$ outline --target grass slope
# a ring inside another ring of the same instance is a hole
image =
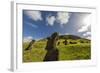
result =
[[[63,38],[59,38],[61,39],[57,42],[60,42],[59,46],[58,44],[57,47],[59,50],[59,58],[60,62],[62,59],[63,61],[66,60],[87,60],[91,58],[91,47],[90,40],[78,38],[74,40],[72,39],[67,39],[68,42],[71,42],[69,41],[74,42],[78,42],[75,44],[70,44],[70,43],[66,45],[63,44],[63,41],[66,39]],[[30,43],[23,43],[23,62],[42,62],[45,55],[47,51],[45,49],[46,44],[47,40],[39,40],[41,41],[37,41],[34,43],[31,52],[30,50],[26,51],[24,50],[28,45]]]

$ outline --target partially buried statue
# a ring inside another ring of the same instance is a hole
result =
[[[29,44],[27,48],[24,49],[27,50],[31,50],[32,48],[33,43],[34,45],[35,40],[32,40]]]
[[[57,32],[53,33],[49,38],[46,39],[48,40],[46,46],[46,48],[44,48],[48,51],[47,52],[45,56],[43,61],[58,61],[59,59],[59,51],[56,46],[56,44],[59,38],[59,34]]]
[[[67,45],[68,43],[66,39],[65,40],[64,42],[63,40],[64,45]]]

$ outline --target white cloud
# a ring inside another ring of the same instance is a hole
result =
[[[84,33],[82,34],[84,38],[91,39],[91,15],[90,14],[88,15],[84,18],[82,23],[83,23],[79,29],[78,30],[79,33]]]
[[[24,22],[34,28],[38,28],[38,26],[34,24],[29,22]]]
[[[90,36],[91,34],[91,32],[86,32],[82,35],[85,36]]]
[[[78,32],[84,32],[88,31],[91,26],[90,23],[91,25],[91,19],[90,21],[91,16],[89,15],[87,16],[83,19],[83,25],[81,25],[81,26],[78,30]]]
[[[65,33],[65,35],[69,35],[69,33]]]
[[[84,32],[88,30],[88,27],[84,25],[83,26],[82,25],[80,29],[78,29],[78,32]]]
[[[33,11],[29,10],[31,11],[25,11],[26,15],[27,15],[32,19],[35,21],[42,20],[42,16],[40,11]]]
[[[55,16],[47,16],[46,21],[48,22],[46,23],[50,25],[53,26],[56,19]]]
[[[68,33],[59,33],[59,35],[71,35]]]
[[[49,25],[53,26],[55,21],[61,25],[62,26],[64,25],[62,24],[67,24],[69,20],[71,13],[65,12],[57,12],[57,16],[49,15],[47,16],[46,20],[48,25]]]
[[[24,42],[29,42],[34,38],[31,36],[27,36],[29,37],[24,37],[23,43]]]
[[[87,39],[91,39],[91,32],[88,31],[88,32],[83,33],[83,37]]]
[[[91,36],[89,36],[85,38],[90,39],[91,39]]]
[[[68,22],[70,17],[70,13],[66,12],[58,12],[57,15],[56,20],[57,18],[57,22],[61,24],[61,25],[69,23]]]

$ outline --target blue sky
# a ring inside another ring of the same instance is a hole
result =
[[[90,21],[91,21],[90,19],[91,13],[84,13],[80,12],[82,13],[76,12],[64,12],[58,11],[60,12],[52,11],[41,11],[27,10],[23,10],[23,37],[25,41],[27,41],[31,39],[33,39],[38,40],[49,36],[54,32],[59,32],[60,35],[63,35],[61,34],[66,35],[64,34],[68,35],[68,34],[80,36],[85,38],[90,39],[91,37],[91,26]]]

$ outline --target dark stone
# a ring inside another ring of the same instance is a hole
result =
[[[59,38],[59,34],[57,32],[53,33],[49,38],[46,39],[48,40],[45,48],[47,51],[46,55],[45,56],[43,61],[58,61],[59,59],[58,60],[59,56],[59,51],[56,47],[56,44]]]
[[[47,52],[45,56],[43,61],[58,61],[59,59],[58,60],[59,56],[59,52],[58,49],[55,49],[51,50],[47,51]]]
[[[77,42],[71,42],[71,41],[68,43],[73,44],[77,44]]]
[[[59,34],[56,32],[54,33],[49,37],[46,39],[48,40],[45,48],[46,50],[50,50],[56,48],[56,44],[59,38]]]
[[[57,45],[60,45],[60,42],[58,42]]]
[[[66,39],[65,41],[62,42],[66,45],[68,44],[67,40]]]
[[[34,44],[35,40],[32,40],[29,44],[27,48],[24,50],[28,50],[33,49],[30,47]]]

